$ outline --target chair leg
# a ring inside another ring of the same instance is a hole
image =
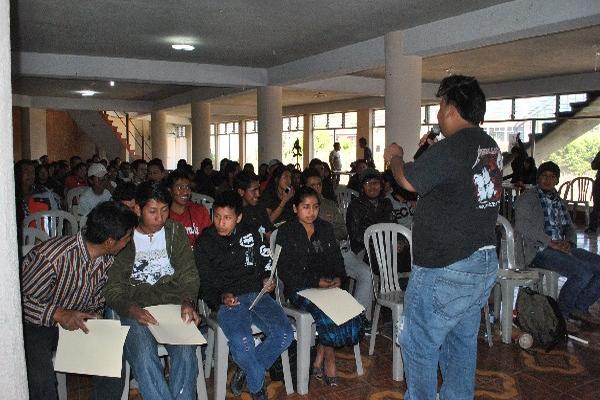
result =
[[[60,400],[67,400],[67,393],[66,378],[66,374],[64,373],[56,373],[57,384],[58,398]]]
[[[360,349],[360,345],[358,342],[354,347],[354,351],[356,366],[357,375],[360,376],[364,374],[364,371],[362,363],[361,353]]]
[[[205,362],[204,373],[206,379],[210,378],[212,366],[213,366],[214,347],[215,343],[215,332],[214,328],[209,327],[207,337],[207,347],[205,353]]]
[[[487,301],[484,305],[484,315],[486,330],[486,334],[488,345],[491,348],[493,345],[492,336],[491,325],[489,308],[489,304]]]
[[[282,365],[283,369],[284,381],[287,395],[290,395],[294,393],[293,382],[291,378],[291,373],[289,360],[288,349],[281,354]]]
[[[129,364],[126,360],[125,363],[125,370],[124,385],[121,400],[128,400],[129,398],[130,384],[131,373],[131,369]]]
[[[303,323],[299,320],[296,320],[297,352],[297,390],[298,394],[303,395],[307,394],[310,376],[310,355],[311,343],[313,338],[312,333],[312,327],[315,325],[311,323]]]
[[[493,291],[494,313],[494,318],[496,322],[496,323],[500,321],[501,303],[501,291],[499,282],[494,284]]]
[[[369,354],[370,356],[374,354],[374,348],[375,344],[376,334],[378,327],[379,318],[381,306],[378,302],[375,306],[375,309],[373,317],[372,324],[371,335],[369,343]]]
[[[503,343],[507,344],[511,344],[512,326],[512,317],[514,294],[514,290],[515,286],[511,281],[505,280],[507,281],[502,281],[501,286],[502,297],[501,324],[502,333],[501,337]]]
[[[403,381],[403,363],[400,346],[397,344],[399,332],[398,330],[400,318],[402,314],[403,307],[400,305],[392,309],[393,336],[392,339],[393,367],[392,372],[394,381]]]
[[[214,376],[214,400],[224,400],[226,396],[227,373],[229,349],[227,339],[220,327],[215,334],[215,348],[214,367],[215,371]]]
[[[207,391],[206,384],[204,376],[205,376],[202,359],[201,347],[197,345],[196,352],[198,362],[198,366],[197,389],[197,400],[208,400],[208,396]]]

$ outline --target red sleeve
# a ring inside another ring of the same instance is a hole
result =
[[[207,208],[202,205],[194,203],[191,203],[191,207],[190,210],[193,216],[194,222],[198,225],[199,234],[201,234],[203,230],[210,226],[212,222]]]

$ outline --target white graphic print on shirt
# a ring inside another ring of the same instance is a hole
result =
[[[164,226],[160,231],[156,232],[151,238],[147,235],[141,233],[136,230],[134,232],[133,239],[135,244],[136,252],[131,278],[137,281],[144,282],[153,285],[164,276],[169,276],[176,273],[170,263],[166,247],[165,231]]]
[[[476,197],[477,207],[483,209],[499,206],[502,194],[502,167],[503,165],[501,151],[496,147],[490,148],[479,148],[477,158],[472,168],[473,172],[474,193]]]

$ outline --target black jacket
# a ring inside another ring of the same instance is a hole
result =
[[[276,243],[282,247],[277,266],[279,277],[284,283],[286,297],[301,289],[318,287],[320,278],[327,278],[332,279],[338,277],[344,280],[346,276],[343,258],[334,234],[333,225],[318,218],[314,223],[315,230],[313,237],[309,241],[305,228],[297,220],[285,223],[278,229]]]
[[[263,244],[257,232],[250,232],[239,225],[231,236],[220,236],[213,225],[203,232],[196,242],[195,251],[196,264],[200,277],[200,297],[212,308],[218,307],[221,303],[221,297],[223,293],[232,293],[237,296],[247,293],[258,292],[263,288],[262,280],[269,276],[272,263],[269,248]]]
[[[381,197],[372,202],[363,193],[361,196],[352,200],[348,207],[346,218],[346,224],[349,236],[351,250],[356,254],[365,249],[364,238],[364,234],[367,228],[378,223],[388,223],[395,222],[393,214],[393,207],[389,199]],[[375,264],[374,272],[378,274],[378,266]],[[364,260],[368,265],[368,258],[366,253]],[[374,247],[371,245],[371,252]]]

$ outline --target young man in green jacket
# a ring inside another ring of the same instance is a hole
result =
[[[125,344],[125,355],[139,384],[141,393],[145,400],[163,399],[196,399],[197,359],[194,346],[176,345],[165,345],[171,359],[171,367],[169,383],[165,380],[161,364],[157,354],[157,343],[148,328],[148,324],[157,324],[155,318],[144,307],[166,304],[181,304],[181,317],[185,322],[198,324],[200,320],[193,306],[199,289],[199,279],[192,251],[188,242],[186,232],[182,225],[168,219],[171,198],[167,189],[155,182],[144,182],[137,187],[135,211],[140,218],[129,245],[119,254],[109,272],[105,295],[107,304],[120,315],[122,324],[131,326]]]

